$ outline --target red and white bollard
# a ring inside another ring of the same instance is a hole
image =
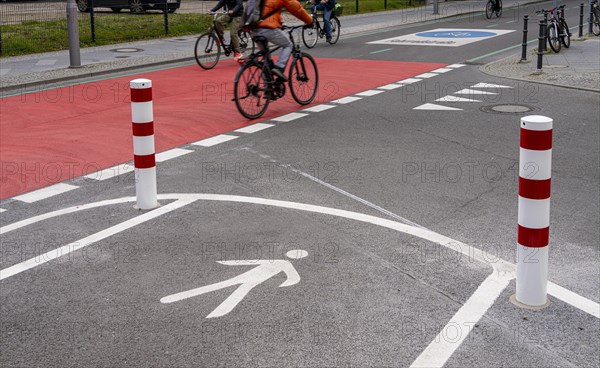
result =
[[[158,207],[157,194],[156,169],[155,158],[154,129],[152,95],[152,84],[151,80],[145,79],[135,79],[130,82],[133,138],[134,164],[135,169],[136,191],[137,207],[144,210]]]
[[[543,307],[548,305],[547,294],[548,253],[549,237],[552,140],[552,133],[553,119],[537,115],[521,117],[519,171],[518,226],[517,265],[516,290],[516,301],[527,307]]]

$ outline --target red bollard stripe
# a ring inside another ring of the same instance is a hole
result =
[[[133,136],[143,137],[144,136],[149,136],[154,134],[154,123],[152,122],[147,122],[145,123],[132,123]]]
[[[131,102],[147,102],[152,101],[152,88],[148,88],[140,89],[131,88]]]
[[[145,169],[155,167],[156,163],[155,162],[155,154],[150,154],[148,155],[134,155],[134,167],[138,169]]]
[[[549,243],[549,227],[544,228],[540,229],[534,229],[528,228],[518,225],[518,243],[523,246],[530,247],[534,247],[538,248],[547,246]]]
[[[551,190],[551,179],[541,180],[535,180],[519,177],[519,196],[530,199],[546,199],[550,198]]]
[[[552,148],[552,130],[538,131],[521,128],[520,135],[520,147],[525,149],[534,150],[548,150]]]

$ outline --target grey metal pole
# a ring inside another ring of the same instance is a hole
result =
[[[522,46],[522,53],[521,60],[519,61],[523,62],[527,60],[527,43],[528,23],[528,15],[524,15],[523,37]]]
[[[439,13],[439,7],[438,0],[433,0],[433,13],[434,15],[438,15]]]
[[[543,20],[539,20],[539,33],[538,42],[537,63],[537,72],[542,72],[543,56],[544,51],[543,46],[545,42],[545,24]]]
[[[77,12],[77,6],[75,0],[67,0],[67,19],[68,33],[69,45],[70,67],[74,68],[81,67],[80,51]]]
[[[580,9],[579,22],[578,37],[581,38],[583,37],[583,28],[584,10],[584,4],[582,3],[580,3]]]
[[[593,8],[592,0],[589,0],[589,10],[588,31],[588,35],[592,35],[593,33],[593,18],[594,20],[593,13],[594,9]]]

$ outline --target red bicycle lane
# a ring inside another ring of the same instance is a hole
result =
[[[0,199],[7,198],[133,160],[129,82],[137,78],[152,79],[156,153],[160,152],[302,109],[289,95],[270,104],[266,113],[261,119],[247,120],[240,115],[233,101],[233,79],[239,66],[232,62],[226,61],[209,71],[204,71],[194,65],[163,70],[52,89],[0,99]],[[319,87],[317,96],[310,106],[326,102],[407,78],[445,66],[439,63],[427,63],[319,58],[317,62],[319,69]]]

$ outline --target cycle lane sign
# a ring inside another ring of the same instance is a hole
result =
[[[440,28],[386,39],[369,42],[369,44],[379,44],[432,46],[456,47],[513,32],[515,30],[505,30],[467,29]]]

